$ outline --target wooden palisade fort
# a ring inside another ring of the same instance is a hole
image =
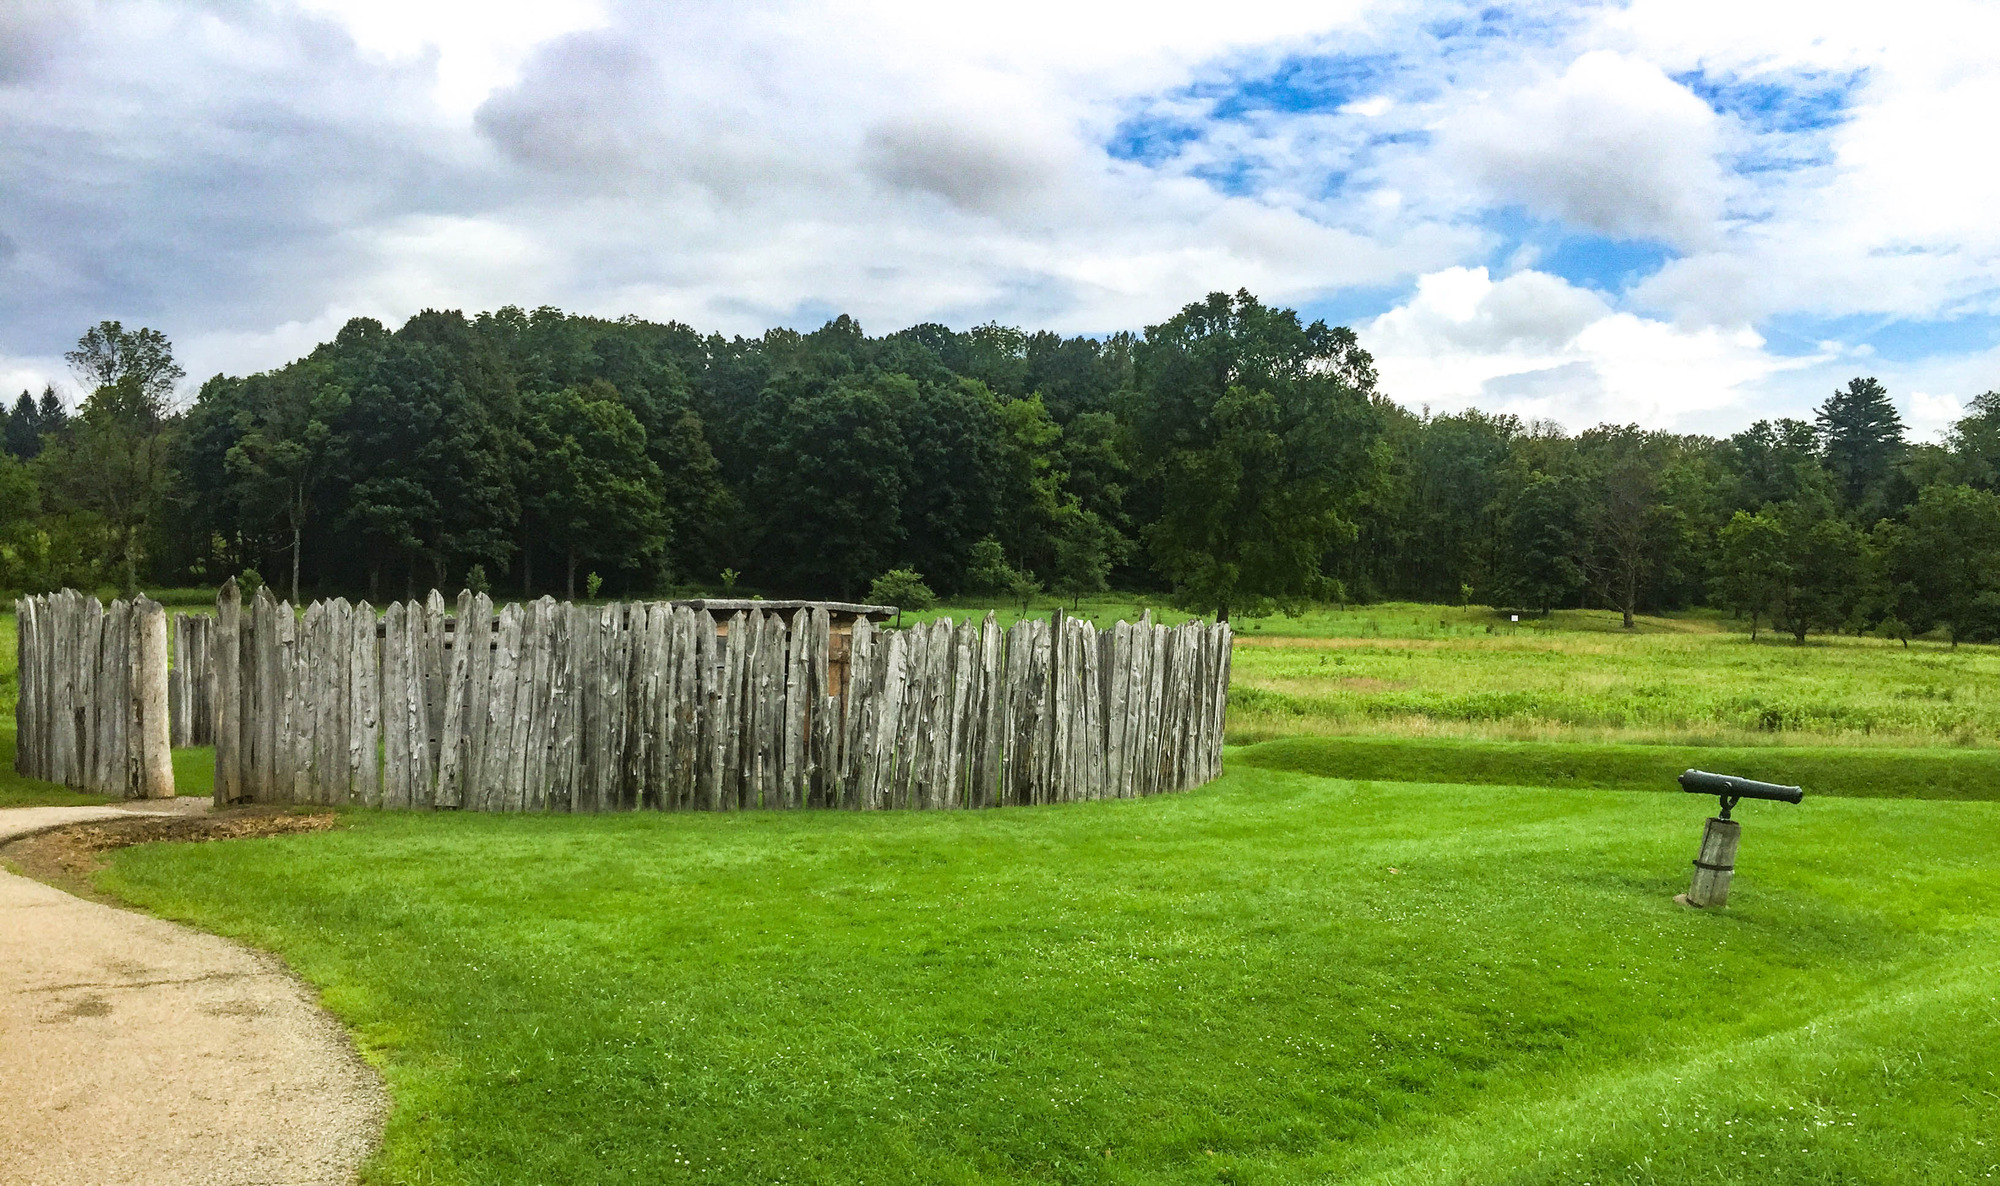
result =
[[[167,614],[161,605],[143,597],[103,605],[96,598],[66,590],[16,601],[19,682],[16,709],[16,770],[23,775],[92,792],[127,798],[171,797],[174,793],[170,748]]]
[[[880,607],[784,602],[569,604],[547,599],[495,609],[485,597],[462,594],[449,611],[441,594],[376,610],[340,600],[313,602],[301,615],[263,590],[243,604],[232,581],[220,595],[217,616],[175,623],[177,743],[215,742],[217,800],[514,811],[796,808],[960,808],[1134,797],[1197,786],[1219,774],[1230,652],[1227,625],[1118,623],[1106,631],[1061,614],[1016,622],[941,619],[900,631],[877,628]]]

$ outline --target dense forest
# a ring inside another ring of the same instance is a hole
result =
[[[1882,385],[1860,377],[1826,398],[1813,421],[1763,420],[1724,440],[1606,424],[1578,433],[1498,414],[1417,415],[1388,397],[1353,334],[1238,295],[1215,294],[1145,332],[1097,339],[984,325],[962,333],[928,323],[874,338],[844,315],[808,334],[776,328],[755,339],[702,334],[686,326],[506,308],[476,317],[426,310],[395,331],[359,318],[302,359],[263,374],[209,378],[190,402],[175,400],[183,374],[161,334],[103,322],[68,357],[85,393],[72,411],[54,390],[21,394],[0,421],[0,587],[203,585],[250,569],[285,594],[349,593],[378,601],[427,589],[639,594],[691,587],[858,598],[889,572],[904,594],[1015,596],[1157,589],[1202,612],[1256,614],[1322,600],[1418,599],[1538,610],[1588,604],[1631,613],[1709,604],[1799,637],[1834,630],[1981,640],[2000,635],[2000,393],[1980,396],[1942,444],[1911,443]]]

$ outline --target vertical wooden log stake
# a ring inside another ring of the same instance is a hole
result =
[[[1689,890],[1675,899],[1685,905],[1705,908],[1726,906],[1741,831],[1740,822],[1711,817],[1707,821]]]

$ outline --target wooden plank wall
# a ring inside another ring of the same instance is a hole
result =
[[[97,793],[126,798],[172,797],[168,623],[164,607],[144,597],[103,605],[95,597],[65,590],[16,600],[19,684],[16,711],[16,770],[22,775]]]
[[[376,609],[335,600],[295,610],[262,590],[244,607],[231,586],[219,601],[217,622],[237,621],[234,673],[216,676],[218,783],[243,800],[496,811],[955,809],[1141,796],[1198,786],[1219,774],[1230,634],[1227,625],[1120,623],[1107,631],[1062,615],[1003,628],[994,620],[940,620],[893,632],[859,621],[838,651],[825,611],[738,612],[725,619],[665,602],[583,606],[547,599],[497,610],[486,597],[462,594],[451,613],[440,595]]]

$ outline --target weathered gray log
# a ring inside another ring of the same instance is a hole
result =
[[[875,699],[872,689],[880,674],[878,634],[866,618],[855,621],[849,636],[847,683],[841,706],[841,763],[838,805],[853,809],[863,808],[865,796],[863,784],[870,765]]]
[[[47,735],[46,726],[40,714],[38,690],[40,643],[36,633],[37,599],[30,597],[16,598],[16,648],[18,679],[15,713],[16,735],[15,772],[27,777],[43,778],[37,758],[39,747]]]
[[[877,702],[873,714],[873,730],[868,742],[868,769],[863,806],[871,811],[893,807],[897,739],[901,726],[903,703],[908,677],[909,631],[884,631],[879,647],[881,654],[881,676],[875,692]]]
[[[217,662],[218,622],[211,618],[197,619],[201,626],[197,636],[196,672],[197,678],[196,707],[193,739],[195,745],[213,745],[219,722],[217,699],[218,666]]]
[[[192,708],[187,676],[191,660],[189,635],[191,631],[186,623],[187,614],[169,615],[168,627],[169,631],[168,644],[171,665],[168,675],[168,706],[170,743],[175,748],[184,748],[191,744],[192,729],[189,717]]]
[[[394,601],[384,610],[380,684],[382,747],[383,754],[379,801],[386,808],[408,808],[411,804],[411,760],[413,743],[422,746],[421,733],[413,736],[411,716],[411,635],[409,624],[411,605]]]
[[[495,634],[484,697],[484,720],[480,730],[481,742],[477,774],[468,787],[467,807],[487,811],[518,810],[518,804],[507,804],[510,762],[515,752],[514,728],[521,642],[521,606],[512,603],[500,611],[499,627]]]
[[[548,810],[568,812],[576,810],[581,724],[581,660],[578,637],[584,631],[583,608],[563,603],[557,607],[551,640],[553,650],[551,666],[549,771],[548,776]]]
[[[917,742],[919,751],[914,760],[912,775],[912,806],[936,810],[944,805],[945,766],[949,758],[952,664],[955,648],[955,624],[948,616],[932,621],[927,632],[922,711]]]
[[[143,596],[134,602],[131,695],[134,711],[132,744],[137,770],[129,795],[141,798],[171,798],[175,796],[168,698],[168,680],[170,659],[167,615],[162,605]]]
[[[724,636],[719,698],[716,703],[716,739],[719,749],[716,772],[718,809],[732,811],[742,806],[744,758],[743,713],[749,643],[748,616],[739,610],[731,615],[723,628]]]
[[[807,640],[801,652],[807,667],[806,687],[808,736],[805,745],[806,768],[802,773],[801,782],[804,805],[821,808],[837,806],[836,779],[839,765],[837,717],[839,704],[837,690],[832,687],[830,615],[823,609],[813,608],[806,611]]]
[[[726,730],[722,719],[726,695],[727,648],[719,644],[717,625],[708,611],[703,609],[696,612],[694,624],[697,684],[696,757],[696,806],[701,810],[722,811],[723,758],[726,748]]]
[[[551,598],[545,597],[523,608],[521,631],[523,675],[517,693],[515,731],[519,752],[510,764],[509,809],[527,811],[546,810],[552,705],[553,641],[553,617],[557,607]]]
[[[773,616],[783,627],[782,705],[778,719],[776,807],[789,810],[804,806],[809,793],[805,780],[811,682],[806,655],[811,630],[809,610],[802,608],[795,611],[788,620],[778,614]]]
[[[1737,821],[1711,817],[1707,820],[1689,888],[1684,897],[1687,905],[1705,908],[1726,906],[1740,837],[1741,824]]]
[[[928,710],[932,682],[931,663],[934,637],[930,628],[919,624],[907,631],[905,667],[906,679],[896,744],[895,782],[892,794],[892,806],[913,810],[923,806],[924,765],[929,753],[927,730]]]
[[[674,704],[675,724],[672,780],[676,809],[690,810],[699,806],[700,720],[704,697],[702,674],[704,631],[709,655],[713,653],[714,635],[712,620],[704,628],[705,614],[683,607],[676,607],[674,622],[676,641],[676,685],[679,691]]]
[[[639,806],[657,810],[671,807],[667,786],[672,727],[670,702],[673,691],[672,634],[672,607],[665,603],[645,605],[646,642],[643,662],[637,663],[644,694]]]
[[[434,797],[437,777],[442,768],[442,752],[448,695],[449,673],[446,644],[447,609],[441,593],[433,588],[424,603],[422,622],[421,646],[416,656],[421,673],[426,735],[431,773],[430,789]],[[424,800],[426,806],[432,805],[432,797]]]

